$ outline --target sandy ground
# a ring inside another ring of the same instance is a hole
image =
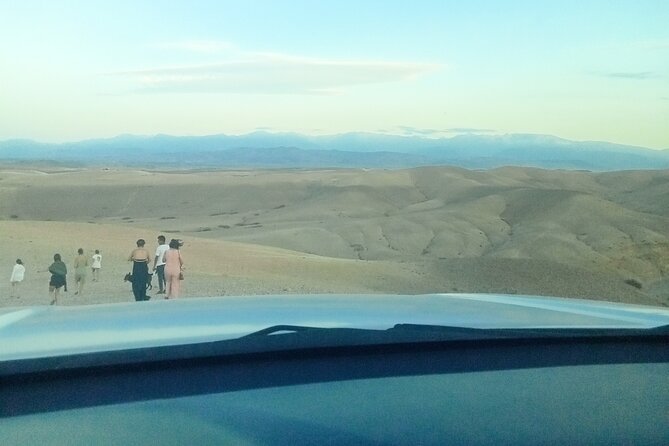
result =
[[[131,267],[127,258],[137,238],[144,238],[150,251],[155,249],[157,234],[184,239],[183,255],[186,263],[183,297],[300,293],[361,293],[496,292],[580,297],[656,305],[669,305],[669,171],[595,173],[513,168],[479,171],[451,168],[430,168],[389,171],[338,170],[214,171],[167,172],[99,169],[34,169],[0,166],[0,265],[6,272],[6,279],[0,282],[0,306],[40,305],[49,303],[47,268],[56,252],[61,254],[69,268],[79,246],[90,256],[96,248],[104,255],[100,282],[87,281],[83,295],[75,296],[73,283],[61,301],[66,305],[133,301],[130,285],[122,280]],[[18,297],[12,297],[9,277],[16,257],[24,261],[27,271]]]
[[[357,260],[328,258],[270,247],[190,237],[181,250],[185,265],[185,279],[182,283],[182,293],[184,297],[231,295],[302,293],[366,293],[393,292],[393,282],[408,292],[422,279],[410,267],[390,262],[370,262]],[[123,281],[123,276],[131,270],[131,264],[127,259],[136,239],[145,238],[150,246],[158,234],[142,229],[85,223],[63,222],[0,222],[2,234],[9,234],[7,248],[22,259],[26,267],[26,278],[20,286],[20,298],[10,297],[12,290],[8,280],[0,286],[0,305],[7,306],[49,303],[48,284],[50,275],[47,270],[54,253],[59,252],[70,269],[68,293],[63,294],[62,304],[106,303],[133,300],[130,284]],[[104,255],[99,281],[93,282],[90,274],[82,295],[74,295],[75,290],[71,265],[78,246],[89,247],[86,254],[91,255],[96,248]],[[156,288],[147,293],[157,298],[157,281],[156,277],[153,282]],[[155,240],[149,248],[152,252],[158,244]],[[426,288],[415,287],[416,292],[426,292]],[[3,255],[4,264],[11,260]]]

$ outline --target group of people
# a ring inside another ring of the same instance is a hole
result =
[[[158,279],[159,290],[156,294],[163,294],[165,299],[174,299],[180,296],[180,282],[183,278],[183,261],[180,250],[183,242],[177,239],[173,239],[167,244],[164,234],[157,237],[158,246],[153,257],[153,270],[149,273],[149,266],[152,260],[149,252],[146,248],[144,239],[137,240],[136,247],[127,259],[133,263],[131,277],[133,295],[136,301],[145,301],[151,299],[147,294],[147,289],[151,284],[151,279],[154,272]],[[99,281],[100,270],[102,266],[102,256],[98,249],[90,258],[86,256],[83,249],[79,248],[73,262],[75,284],[76,288],[75,295],[82,295],[87,279],[89,267],[91,269],[93,282]],[[58,304],[61,291],[67,292],[67,279],[68,269],[62,258],[61,254],[57,253],[53,257],[53,263],[49,266],[48,271],[51,275],[49,282],[50,305]],[[11,288],[11,297],[20,297],[20,285],[25,276],[25,265],[21,259],[17,259],[10,278]]]
[[[75,295],[82,295],[84,290],[84,286],[87,280],[87,273],[90,265],[92,273],[92,281],[99,281],[99,272],[101,268],[102,257],[98,249],[96,249],[89,262],[89,258],[84,253],[83,248],[79,248],[76,256],[73,262],[75,283],[76,287]],[[53,263],[49,266],[48,270],[51,274],[49,285],[49,291],[51,299],[50,305],[58,304],[60,290],[67,291],[67,267],[59,253],[54,254]]]
[[[164,235],[159,235],[158,244],[153,261],[153,271],[158,279],[159,290],[156,294],[165,294],[164,299],[174,299],[179,297],[180,291],[180,280],[183,280],[183,260],[181,255],[180,248],[183,244],[180,240],[172,239],[168,246]],[[128,260],[134,262],[131,275],[132,289],[136,301],[145,301],[151,299],[146,293],[153,273],[149,273],[149,265],[152,259],[143,238],[136,241],[136,247],[131,253]]]
[[[49,290],[52,305],[57,303],[61,288],[67,292],[67,267],[63,261],[61,255],[57,253],[53,258],[53,263],[49,266],[48,270],[51,274],[49,285]],[[89,259],[85,256],[82,248],[78,248],[78,254],[74,260],[76,290],[75,295],[83,293],[83,289],[86,282],[87,270],[89,263]],[[20,286],[25,277],[26,267],[20,258],[16,260],[10,277],[11,289],[10,297],[20,298]],[[94,281],[99,280],[99,271],[101,268],[102,257],[99,250],[95,250],[95,254],[92,256],[90,264]]]

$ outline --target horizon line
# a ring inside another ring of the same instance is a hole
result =
[[[242,137],[260,133],[271,135],[293,135],[311,138],[322,138],[352,135],[369,135],[394,137],[410,139],[431,140],[437,141],[442,140],[449,140],[459,137],[472,135],[484,138],[499,138],[513,136],[547,137],[574,143],[601,143],[640,149],[659,151],[669,150],[669,148],[657,148],[639,145],[620,143],[606,140],[588,139],[582,140],[566,138],[550,134],[519,132],[508,132],[504,133],[486,129],[472,129],[472,131],[449,132],[448,130],[432,132],[442,134],[431,138],[428,134],[418,133],[413,134],[375,131],[353,131],[336,133],[318,134],[303,133],[294,131],[275,131],[260,128],[244,133],[218,133],[194,135],[190,134],[179,134],[157,133],[152,134],[120,133],[113,136],[94,137],[64,141],[42,140],[25,137],[17,137],[0,140],[0,144],[4,143],[21,141],[47,145],[63,145],[94,141],[106,141],[124,137],[144,138],[148,139],[159,137],[184,138],[233,137]],[[443,133],[453,133],[452,136],[444,136]]]

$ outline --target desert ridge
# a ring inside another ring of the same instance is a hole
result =
[[[98,248],[104,257],[100,282],[87,284],[83,297],[66,295],[67,305],[133,300],[129,285],[121,280],[131,267],[127,258],[137,238],[145,238],[149,251],[155,250],[157,234],[185,240],[182,251],[186,264],[185,297],[267,294],[374,293],[413,294],[439,292],[483,292],[564,296],[659,305],[668,304],[669,228],[669,171],[638,171],[599,173],[510,167],[483,171],[449,167],[432,167],[396,170],[340,169],[217,170],[167,171],[99,168],[0,168],[0,236],[6,247],[0,254],[8,280],[0,282],[0,306],[40,305],[48,301],[46,269],[57,251],[68,264],[81,246],[89,256]],[[9,276],[16,257],[23,260],[27,269],[20,299],[9,299]]]

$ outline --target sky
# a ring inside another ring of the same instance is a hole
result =
[[[662,0],[487,1],[479,0],[348,0],[82,1],[0,0],[0,140],[26,138],[46,142],[62,142],[127,134],[148,135],[159,134],[184,135],[243,134],[259,130],[317,135],[353,132],[369,132],[446,138],[464,133],[497,134],[520,133],[549,134],[568,139],[603,141],[669,150],[669,2]]]

